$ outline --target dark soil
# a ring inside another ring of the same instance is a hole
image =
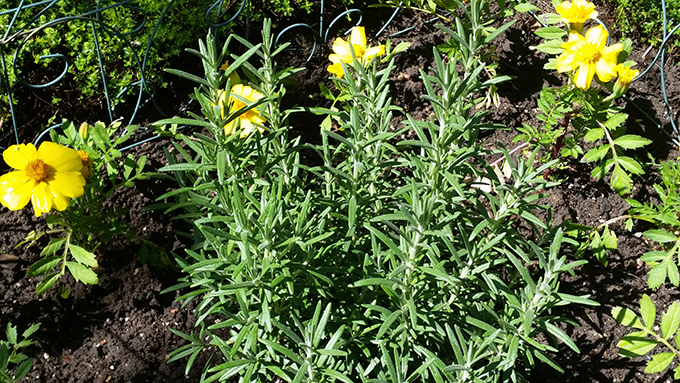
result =
[[[173,328],[189,334],[193,329],[192,306],[182,309],[175,299],[179,293],[159,294],[163,290],[175,284],[181,273],[141,264],[136,257],[140,244],[117,238],[105,245],[99,256],[99,285],[86,286],[67,279],[64,283],[73,290],[69,298],[61,299],[57,288],[39,297],[33,293],[38,280],[25,278],[26,267],[40,259],[39,253],[46,240],[33,247],[15,247],[30,231],[45,229],[44,219],[34,217],[30,207],[14,213],[3,208],[0,212],[0,252],[17,256],[22,260],[17,264],[3,265],[0,289],[0,329],[10,321],[22,330],[39,321],[42,327],[34,336],[36,344],[25,351],[36,358],[27,382],[196,382],[200,373],[200,363],[185,377],[183,362],[166,364],[167,354],[186,343],[167,329]],[[639,235],[648,228],[637,224],[630,233],[620,225],[612,225],[619,239],[619,250],[609,255],[609,265],[605,268],[588,255],[589,263],[577,269],[576,276],[563,278],[562,289],[575,294],[588,294],[602,306],[591,308],[568,306],[557,313],[578,320],[580,327],[564,327],[581,350],[580,355],[563,346],[552,356],[566,371],[561,374],[544,365],[538,365],[531,377],[530,382],[664,382],[673,380],[671,374],[646,375],[643,371],[647,361],[643,358],[631,359],[618,356],[617,341],[630,330],[617,324],[609,314],[613,306],[624,306],[635,310],[643,293],[649,294],[661,312],[680,295],[677,288],[667,285],[655,290],[648,289],[646,282],[647,266],[638,262],[640,256],[654,246]],[[509,130],[489,131],[482,136],[484,147],[514,147],[515,126],[535,122],[537,93],[544,87],[563,83],[565,77],[543,70],[546,57],[528,48],[540,41],[531,31],[535,21],[527,15],[519,15],[516,24],[495,41],[500,73],[515,76],[515,80],[500,86],[500,105],[491,111],[486,120],[508,126]],[[390,39],[394,45],[401,41],[411,41],[410,50],[398,56],[396,69],[393,73],[393,102],[416,118],[427,118],[430,112],[420,97],[424,90],[418,71],[433,65],[432,47],[445,41],[445,37],[430,16],[403,10],[378,38],[381,42],[389,35],[409,27],[414,28]],[[590,166],[573,162],[569,170],[556,174],[565,182],[549,191],[545,202],[554,208],[554,224],[568,220],[592,226],[624,214],[629,206],[603,181],[590,180]],[[148,180],[117,193],[108,204],[130,208],[128,219],[137,234],[179,254],[183,253],[181,240],[174,230],[178,224],[160,212],[138,213],[139,209],[154,202],[157,197],[173,187],[168,181]],[[288,88],[286,106],[299,105],[316,106],[327,105],[319,90],[319,83],[330,85],[326,68],[330,44],[320,44],[309,62],[303,62],[310,52],[311,39],[303,33],[290,33],[291,40],[300,50],[289,53],[278,63],[282,66],[305,66],[309,68],[295,77],[299,84]],[[658,63],[653,70],[632,86],[629,95],[632,101],[668,129],[669,119],[662,99]],[[648,151],[658,160],[677,157],[678,152],[656,125],[630,104],[622,103],[629,115],[628,131],[654,140]],[[188,101],[187,85],[179,82],[166,93],[159,93],[161,108],[174,111]],[[133,148],[136,153],[149,155],[150,171],[165,164],[161,148],[170,144],[162,139]],[[391,9],[365,9],[363,21],[369,35],[375,35],[391,14]],[[680,75],[674,63],[667,63],[665,70],[671,104],[678,105],[680,96]],[[305,116],[303,121],[294,115],[291,123],[306,140],[315,141],[319,122]],[[647,202],[654,194],[650,186],[655,180],[653,174],[637,178],[632,197]],[[650,63],[655,51],[643,56],[648,46],[634,46],[633,57],[643,69]],[[611,5],[597,3],[602,19],[608,23],[612,18]],[[198,62],[187,58],[182,69],[199,74]],[[318,15],[302,16],[298,19],[318,29]],[[328,6],[326,24],[343,10]],[[30,141],[36,129],[21,130],[23,140]],[[330,37],[353,25],[347,22],[330,32]],[[13,144],[11,136],[3,135],[0,147]],[[149,112],[139,118],[149,121],[159,117]],[[78,118],[94,120],[103,118],[95,114]],[[251,31],[251,38],[259,32],[255,25]],[[27,119],[19,123],[42,124]],[[549,10],[548,2],[537,5]],[[641,159],[647,159],[646,153],[640,152]]]

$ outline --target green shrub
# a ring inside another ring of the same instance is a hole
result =
[[[657,46],[663,41],[663,15],[661,2],[654,0],[615,0],[616,8],[616,25],[620,28],[624,35],[632,38],[637,37],[642,42]],[[680,22],[680,2],[675,1],[666,1],[666,6],[668,25],[669,29]],[[680,47],[680,42],[677,38],[679,32],[676,32],[674,37],[670,41],[670,46],[676,47]]]
[[[46,80],[39,80],[38,84],[44,84],[57,78],[63,70],[64,64],[60,58],[40,58],[45,55],[64,55],[72,66],[69,70],[77,87],[85,97],[97,97],[104,94],[93,31],[95,27],[110,95],[114,99],[125,89],[141,79],[140,70],[148,43],[161,16],[171,2],[151,0],[140,0],[108,9],[100,13],[101,24],[91,22],[88,16],[75,18],[96,7],[96,3],[91,1],[63,0],[46,10],[42,5],[21,10],[8,35],[13,36],[1,49],[7,63],[9,84],[17,85],[17,76],[26,81],[34,82],[31,72],[38,70],[45,73]],[[204,19],[205,13],[213,2],[208,0],[178,0],[169,8],[153,38],[146,62],[145,79],[164,87],[163,70],[170,58],[176,57],[178,52],[195,40],[195,36],[204,34],[207,27]],[[0,15],[0,28],[5,32],[15,13]],[[16,6],[14,1],[0,0],[0,9],[8,10]],[[12,67],[13,57],[17,49],[16,73]],[[43,11],[40,16],[23,30],[27,23]],[[112,3],[103,3],[100,7],[105,8]],[[122,93],[120,102],[126,97]],[[75,17],[68,20],[62,20],[67,17]]]

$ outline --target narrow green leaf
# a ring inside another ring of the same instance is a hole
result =
[[[674,235],[664,230],[659,230],[653,229],[655,230],[649,230],[643,233],[645,237],[656,242],[663,243],[669,242],[678,241],[678,238]]]
[[[356,287],[376,285],[385,286],[390,288],[395,285],[399,285],[399,282],[388,279],[380,278],[367,278],[355,282],[349,287]]]
[[[396,310],[390,315],[388,317],[381,325],[377,334],[376,337],[377,340],[381,339],[386,332],[391,326],[397,318],[399,318],[402,313],[402,310]]]
[[[348,224],[349,228],[353,228],[355,225],[357,214],[357,202],[356,197],[357,196],[353,195],[350,197],[348,209]]]
[[[546,322],[546,328],[549,333],[564,343],[574,351],[577,353],[580,353],[579,349],[570,337],[563,331],[554,325],[550,323]]]
[[[660,372],[664,370],[670,365],[674,358],[675,354],[671,352],[663,352],[665,353],[660,353],[653,356],[651,362],[650,360],[645,369],[645,373],[650,373],[648,374],[656,373]]]
[[[17,367],[15,371],[14,378],[16,381],[20,380],[29,372],[32,367],[33,363],[33,359],[29,358],[20,363]]]
[[[646,294],[643,294],[640,304],[640,313],[644,324],[647,329],[651,330],[654,325],[656,318],[656,308],[650,297]]]
[[[209,89],[210,85],[208,81],[207,81],[203,78],[197,76],[180,70],[169,68],[165,68],[164,71],[177,76],[197,83]]]
[[[39,295],[43,293],[49,289],[56,282],[60,275],[60,274],[55,272],[55,273],[50,274],[43,278],[36,288],[36,295]]]
[[[568,33],[562,28],[555,27],[553,26],[547,27],[541,28],[535,31],[536,35],[545,39],[560,39]]]
[[[28,268],[26,276],[29,278],[46,274],[54,269],[63,258],[60,256],[50,256],[52,257],[43,258]]]
[[[617,138],[613,141],[615,145],[617,145],[625,149],[635,149],[643,147],[651,143],[652,141],[643,137],[635,135],[624,135]]]
[[[680,273],[679,273],[677,264],[676,264],[672,259],[667,262],[668,267],[667,268],[667,274],[668,278],[671,283],[672,284],[677,287],[680,283]]]
[[[521,3],[517,4],[514,8],[517,12],[524,13],[532,11],[540,11],[540,8],[539,8],[532,4],[527,2],[528,3]]]
[[[163,125],[173,125],[171,124],[194,126],[198,126],[208,128],[214,127],[214,125],[207,121],[188,118],[171,118],[169,119],[164,119],[155,122],[151,124],[156,126]]]
[[[28,338],[29,337],[39,329],[41,324],[39,323],[35,323],[23,332],[22,335],[24,338]]]
[[[9,349],[9,345],[6,343],[0,343],[0,367],[1,365],[3,369],[5,369],[9,361],[9,353],[10,355]]]
[[[353,383],[353,381],[347,376],[333,369],[329,369],[327,368],[322,370],[322,374],[323,374],[337,380],[347,383]],[[316,350],[320,352],[322,350]]]
[[[674,301],[665,313],[663,314],[660,326],[664,340],[670,339],[677,331],[680,326],[680,305],[678,301]]]
[[[668,254],[667,252],[657,251],[652,251],[646,253],[640,257],[640,260],[646,262],[658,262],[668,258]]]

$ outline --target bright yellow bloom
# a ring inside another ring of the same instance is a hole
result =
[[[620,97],[625,94],[628,90],[632,81],[639,75],[639,71],[627,66],[624,66],[624,64],[618,64],[615,69],[618,76],[617,80],[614,85],[612,89],[612,94],[605,99],[605,101],[611,100]]]
[[[226,100],[226,92],[222,90],[218,90],[218,101],[221,107],[221,117],[225,119],[225,105],[228,106],[228,114],[233,113],[246,106],[246,103],[234,96],[238,96],[252,103],[256,102],[264,97],[261,93],[249,86],[238,84],[233,86],[231,90],[228,105]],[[237,126],[241,128],[240,138],[244,138],[251,134],[255,126],[261,134],[265,132],[261,126],[267,121],[260,114],[257,108],[252,108],[241,115],[236,119],[224,126],[225,135],[229,135],[235,133]]]
[[[0,177],[0,203],[11,210],[18,210],[26,206],[30,199],[36,216],[49,212],[53,207],[61,212],[68,207],[71,198],[80,197],[84,191],[85,180],[81,172],[83,165],[78,153],[73,149],[51,142],[43,142],[37,150],[33,144],[12,145],[3,152],[3,158],[8,165],[16,170]]]
[[[617,82],[620,82],[621,84],[628,85],[639,75],[639,70],[633,69],[631,67],[625,66],[622,64],[618,64],[616,67],[616,72],[618,76]]]
[[[80,172],[83,177],[87,180],[92,176],[93,166],[93,162],[88,153],[83,150],[78,150],[77,153],[81,161],[82,165]]]
[[[351,65],[353,62],[352,49],[358,62],[365,65],[374,57],[386,54],[384,45],[380,45],[375,47],[368,47],[364,27],[354,27],[351,32],[349,42],[341,38],[336,38],[332,47],[334,53],[328,56],[332,64],[328,66],[327,70],[339,78],[343,78],[344,74],[342,67],[341,62]]]
[[[562,73],[571,71],[576,69],[575,77],[574,79],[576,86],[582,89],[589,89],[593,78],[596,73],[601,82],[608,82],[617,76],[615,70],[617,63],[618,54],[623,50],[623,46],[620,42],[611,46],[606,46],[608,34],[603,27],[599,25],[587,31],[585,37],[575,32],[570,33],[569,40],[561,45],[565,50],[557,59],[556,65],[558,72]]]
[[[583,32],[583,25],[586,20],[596,18],[598,14],[593,3],[585,0],[572,0],[571,2],[565,1],[556,7],[556,12],[561,16],[561,20],[569,25],[571,30],[581,33]]]

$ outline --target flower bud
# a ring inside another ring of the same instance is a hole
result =
[[[80,125],[78,133],[82,140],[87,140],[87,139],[89,136],[89,124],[86,122],[84,122]]]
[[[93,162],[88,153],[82,150],[78,150],[77,153],[80,158],[82,163],[82,167],[80,171],[81,175],[87,180],[92,176],[93,166]],[[81,127],[82,129],[82,124]]]
[[[605,99],[609,100],[620,97],[626,93],[629,88],[631,83],[638,75],[640,72],[622,64],[618,64],[615,69],[618,76],[617,80],[613,87],[612,94]]]

